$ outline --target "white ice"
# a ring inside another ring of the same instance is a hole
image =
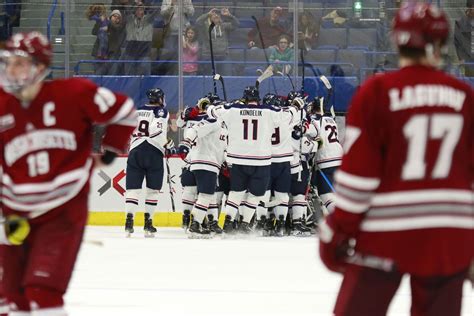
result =
[[[132,238],[125,238],[121,227],[88,227],[84,242],[66,298],[66,306],[71,316],[88,315],[114,316],[155,315],[272,315],[295,315],[330,316],[341,279],[338,274],[328,272],[317,257],[317,238],[298,238],[294,237],[276,238],[189,240],[180,228],[160,228],[156,238],[144,239],[142,229],[138,228]],[[391,304],[388,315],[409,315],[410,294],[406,279]],[[474,292],[469,283],[465,283],[462,316],[474,316]]]

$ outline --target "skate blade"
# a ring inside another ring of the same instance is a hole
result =
[[[155,234],[150,232],[145,231],[144,237],[147,238],[154,238],[155,236]]]

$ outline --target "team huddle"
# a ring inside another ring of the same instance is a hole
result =
[[[176,147],[167,138],[169,114],[165,107],[165,94],[160,88],[152,89],[146,92],[150,102],[138,109],[137,127],[132,135],[129,156],[127,163],[126,196],[126,217],[125,230],[129,235],[134,232],[133,224],[143,181],[146,177],[145,218],[144,232],[146,236],[152,236],[156,231],[152,224],[153,213],[156,206],[159,191],[162,187],[164,171],[163,157],[170,154],[179,154],[186,164],[181,173],[183,216],[183,226],[191,238],[209,238],[217,234],[257,234],[263,236],[309,236],[314,233],[317,220],[334,208],[333,188],[332,184],[334,172],[341,163],[342,149],[338,139],[338,131],[334,115],[324,110],[328,103],[318,96],[309,102],[302,92],[292,91],[285,97],[269,93],[261,99],[257,86],[248,86],[244,91],[242,98],[231,102],[222,101],[215,93],[210,93],[198,100],[196,106],[186,108],[178,117],[177,124],[183,131],[183,141]],[[218,220],[221,209],[226,214],[223,228],[218,225]]]

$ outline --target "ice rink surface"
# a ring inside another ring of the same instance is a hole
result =
[[[317,254],[317,239],[296,237],[231,239],[190,240],[180,228],[158,228],[157,237],[145,239],[141,228],[137,228],[133,238],[125,238],[122,227],[88,227],[80,255],[66,299],[67,309],[72,316],[99,315],[103,316],[182,315],[298,315],[327,316],[331,315],[341,277],[325,269]],[[406,278],[390,307],[388,315],[409,315],[410,294]],[[463,316],[474,316],[474,292],[466,281],[464,291]]]

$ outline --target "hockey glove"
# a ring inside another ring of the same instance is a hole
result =
[[[188,143],[180,143],[180,144],[178,148],[178,153],[181,159],[185,159],[188,153],[189,153],[190,147],[186,144]]]
[[[297,97],[295,98],[294,98],[291,104],[293,106],[297,109],[300,110],[304,108],[305,104],[305,102],[303,98]]]
[[[164,145],[165,151],[165,156],[169,156],[177,154],[178,151],[174,144],[174,141],[172,139],[168,139],[167,143]]]
[[[326,217],[319,226],[319,247],[320,257],[325,266],[331,271],[336,272],[343,273],[347,264],[346,260],[348,256],[349,244],[349,237],[343,233],[337,230],[336,226],[333,222],[331,215]]]
[[[303,136],[306,131],[306,127],[304,126],[299,125],[295,125],[292,132],[292,138],[296,140],[298,140]]]
[[[0,232],[0,244],[13,245],[17,246],[22,244],[27,237],[30,232],[30,226],[26,218],[15,215],[11,215],[1,221]]]
[[[199,108],[197,107],[193,107],[191,108],[189,107],[185,109],[183,113],[183,120],[187,121],[193,119],[195,119],[199,114]]]

